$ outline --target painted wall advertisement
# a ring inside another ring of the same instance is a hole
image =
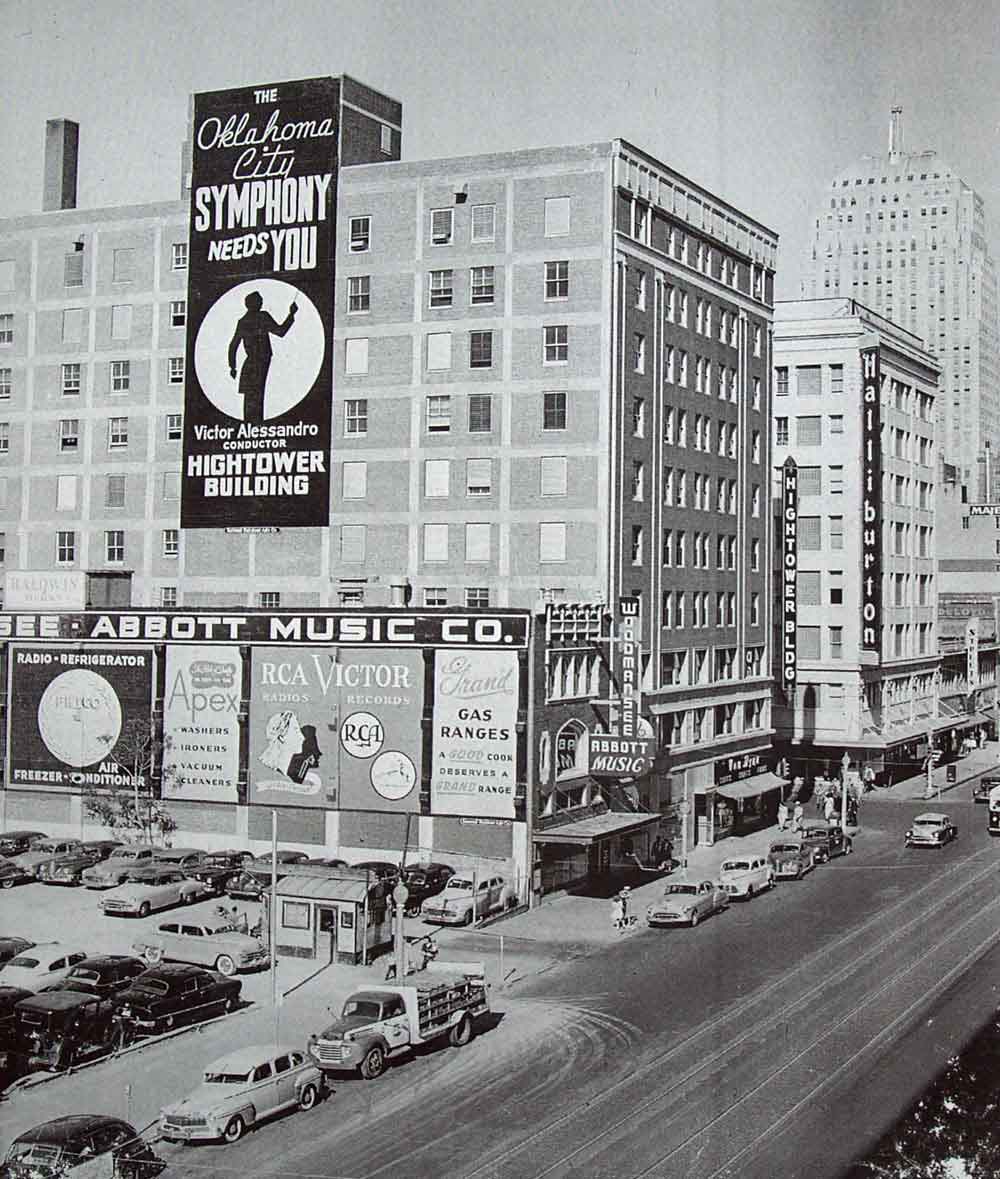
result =
[[[241,660],[239,648],[234,646],[167,646],[166,653],[163,726],[165,737],[163,760],[162,791],[164,798],[236,804],[240,741],[239,711],[241,692]]]
[[[281,647],[251,652],[249,801],[257,804],[367,810],[415,812],[419,810],[424,670],[421,651],[388,649],[375,651]]]
[[[439,651],[435,652],[431,813],[465,816],[513,818],[515,813],[516,729],[518,698],[518,659],[513,651]]]
[[[781,529],[782,636],[781,647],[781,684],[787,698],[791,700],[794,695],[797,672],[797,514],[798,510],[797,465],[794,459],[790,456],[785,459],[782,470]]]
[[[194,107],[181,524],[184,528],[326,525],[329,514],[329,479],[339,83],[331,77],[196,94]]]
[[[78,648],[13,645],[10,656],[8,785],[15,788],[78,788],[82,786],[132,786],[132,780],[118,764],[131,725],[150,727],[154,654],[150,649]]]
[[[882,630],[882,472],[880,352],[878,348],[861,349],[862,383],[862,481],[861,608],[862,612],[861,647],[867,651],[880,651]]]

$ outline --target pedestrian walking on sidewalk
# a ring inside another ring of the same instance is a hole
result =
[[[789,816],[788,807],[785,801],[781,800],[778,805],[777,812],[777,823],[779,830],[785,831],[787,825]]]
[[[827,793],[824,802],[824,818],[829,823],[835,817],[836,809],[836,805],[832,793]]]
[[[801,801],[796,800],[793,811],[792,826],[794,831],[801,832],[804,820],[804,809]]]

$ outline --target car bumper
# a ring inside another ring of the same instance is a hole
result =
[[[116,901],[105,901],[99,902],[99,906],[106,915],[136,915],[141,905],[137,902],[125,902],[114,900]]]
[[[786,878],[794,878],[798,876],[808,869],[809,865],[795,861],[791,861],[775,865],[774,870],[775,877],[779,879]]]
[[[684,924],[690,923],[692,917],[692,913],[672,913],[659,912],[655,913],[647,913],[646,918],[647,925],[651,927]]]
[[[936,837],[932,838],[913,836],[907,836],[905,840],[906,846],[913,847],[939,847],[948,841],[945,837]]]
[[[446,925],[460,925],[464,923],[466,919],[466,913],[454,913],[449,911],[434,909],[426,910],[422,908],[420,915],[422,919],[430,923]]]
[[[745,898],[749,896],[750,887],[750,883],[724,883],[720,886],[730,897],[739,898]]]
[[[308,1052],[314,1063],[323,1071],[344,1071],[356,1069],[362,1062],[366,1046],[356,1042],[346,1041],[320,1041],[309,1045]]]
[[[176,1123],[167,1119],[161,1119],[159,1125],[160,1134],[166,1138],[185,1141],[214,1140],[222,1137],[223,1128],[216,1124],[186,1124]]]

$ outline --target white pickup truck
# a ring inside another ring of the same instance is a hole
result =
[[[455,963],[435,962],[427,965],[412,984],[369,987],[354,993],[345,1001],[340,1017],[308,1041],[307,1050],[319,1067],[325,1072],[357,1070],[366,1079],[374,1079],[383,1073],[388,1059],[411,1048],[446,1038],[452,1046],[461,1046],[469,1042],[473,1033],[473,1020],[490,1010],[483,963]]]

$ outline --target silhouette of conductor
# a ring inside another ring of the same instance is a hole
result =
[[[245,356],[239,378],[239,393],[244,399],[244,421],[261,425],[264,420],[264,399],[266,383],[272,357],[271,335],[284,336],[293,324],[299,306],[292,301],[287,318],[280,324],[263,308],[263,298],[258,292],[250,292],[245,299],[246,313],[239,319],[229,345],[228,356],[231,378],[237,377],[237,356],[240,343],[243,344]]]

